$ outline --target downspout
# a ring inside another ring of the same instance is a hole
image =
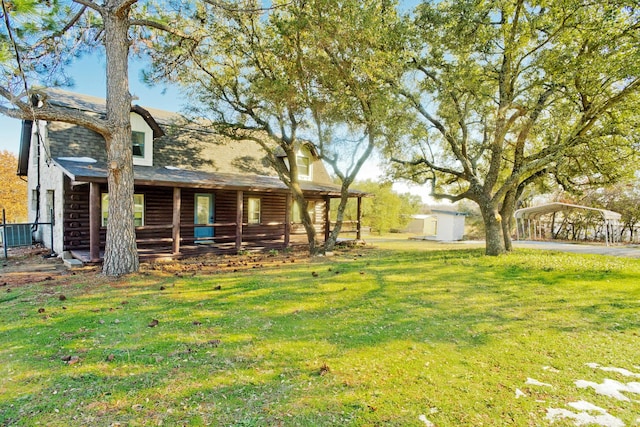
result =
[[[36,232],[38,230],[38,226],[40,215],[40,192],[41,184],[40,186],[41,176],[41,165],[40,163],[41,151],[39,133],[39,122],[35,121],[36,129],[36,154],[35,152],[36,160],[36,185],[35,189],[36,193],[36,214],[32,228],[32,232]]]

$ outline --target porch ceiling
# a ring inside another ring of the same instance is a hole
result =
[[[247,191],[280,192],[288,192],[288,187],[276,177],[258,175],[218,173],[170,168],[157,168],[141,166],[134,166],[134,174],[135,184],[141,185],[189,188],[223,189]],[[54,158],[54,162],[74,183],[91,182],[107,183],[107,165],[103,162],[95,162],[77,161],[80,159]],[[340,186],[301,181],[301,187],[305,193],[333,197],[340,197]],[[352,197],[367,196],[368,193],[356,190],[350,190],[348,194]]]

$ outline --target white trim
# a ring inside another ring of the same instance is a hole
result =
[[[138,156],[133,156],[133,164],[141,166],[153,166],[153,131],[142,117],[136,113],[131,112],[130,115],[131,126],[132,132],[141,132],[145,134],[144,147],[144,154],[142,157]]]
[[[247,201],[248,208],[247,209],[247,223],[253,225],[261,224],[262,220],[261,209],[262,211],[261,201],[261,197],[249,197]]]

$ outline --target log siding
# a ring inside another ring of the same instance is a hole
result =
[[[242,201],[244,208],[242,212],[242,235],[241,243],[275,243],[284,245],[285,240],[286,220],[291,217],[287,212],[287,194],[268,192],[242,192]],[[180,188],[179,244],[192,245],[195,241],[194,232],[195,200],[196,194],[213,194],[214,204],[214,236],[211,240],[212,245],[236,242],[238,191],[224,190],[207,191],[202,189]],[[175,188],[136,185],[134,193],[144,195],[145,208],[144,215],[144,225],[136,228],[136,236],[139,249],[151,249],[155,247],[174,247],[174,208]],[[72,185],[69,179],[65,177],[64,220],[64,251],[82,251],[90,249],[90,184]],[[249,197],[261,199],[261,224],[248,224],[248,201]],[[104,248],[106,228],[100,227],[99,234],[100,250]],[[318,203],[316,207],[316,217],[320,219],[323,207]],[[100,193],[107,192],[107,186],[101,183],[98,187]],[[316,224],[319,230],[323,224]]]

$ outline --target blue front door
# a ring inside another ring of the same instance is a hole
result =
[[[214,195],[210,193],[195,193],[194,220],[194,238],[203,242],[207,241],[211,242],[210,238],[214,237],[214,228],[212,225],[214,222]]]

